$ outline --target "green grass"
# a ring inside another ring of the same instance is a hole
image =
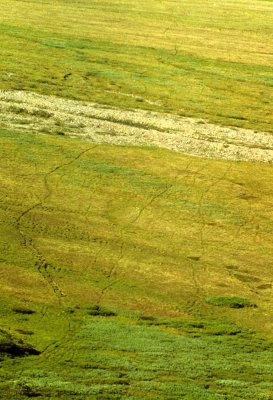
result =
[[[67,137],[1,130],[0,199],[1,203],[0,224],[1,234],[0,355],[1,361],[0,398],[22,399],[35,396],[39,398],[150,399],[269,399],[272,392],[272,326],[267,317],[272,307],[271,288],[272,258],[272,165],[206,160],[155,148],[96,145]],[[13,346],[21,356],[12,358],[7,350]],[[23,356],[28,351],[42,352],[38,355]]]
[[[60,121],[55,135],[48,135],[45,127],[38,133],[0,129],[0,383],[0,399],[103,399],[270,400],[273,390],[272,296],[273,222],[272,197],[272,164],[220,161],[192,157],[149,146],[125,147],[89,143],[67,137],[65,128]],[[103,0],[98,2],[86,0],[54,0],[29,2],[6,0],[1,4],[0,27],[1,54],[0,73],[0,89],[30,90],[35,92],[100,103],[126,109],[140,108],[207,119],[219,124],[239,126],[272,132],[272,1],[156,1]],[[11,103],[10,108],[22,124],[27,117],[50,118],[51,114],[41,109],[30,112]]]
[[[102,103],[125,108],[145,108],[184,115],[201,117],[220,124],[240,126],[272,131],[272,87],[273,83],[271,42],[272,36],[272,2],[246,1],[231,2],[189,1],[160,2],[153,0],[148,3],[143,1],[133,4],[129,1],[104,1],[92,3],[82,0],[76,3],[64,1],[35,2],[30,9],[24,1],[7,0],[2,6],[0,20],[0,34],[2,57],[0,68],[2,78],[1,87],[8,89],[21,89]]]
[[[220,306],[234,308],[238,308],[251,307],[256,306],[249,301],[249,300],[242,298],[234,296],[228,297],[219,297],[215,296],[217,297],[211,297],[207,299],[208,303],[216,306]]]
[[[249,398],[262,399],[269,398],[273,383],[271,361],[273,349],[271,343],[265,341],[248,332],[243,332],[229,323],[225,323],[225,330],[215,332],[215,327],[220,324],[213,321],[204,323],[196,321],[186,323],[178,320],[161,322],[154,320],[152,324],[146,324],[133,317],[84,317],[81,310],[68,319],[78,324],[78,329],[74,336],[69,332],[61,341],[40,356],[33,356],[18,360],[7,359],[3,364],[7,369],[0,372],[3,379],[0,387],[4,393],[18,399],[36,396],[40,398],[80,398],[84,396],[91,399],[181,399],[245,399]]]

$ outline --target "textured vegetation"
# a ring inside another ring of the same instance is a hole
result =
[[[272,131],[272,50],[273,32],[272,2],[260,1],[222,1],[196,0],[162,1],[154,0],[133,2],[129,0],[78,1],[56,0],[31,2],[31,6],[25,1],[5,0],[1,7],[0,32],[2,59],[0,67],[3,88],[24,89],[73,98],[89,100],[126,108],[141,107],[191,116],[203,117],[218,123]]]
[[[39,108],[26,110],[22,104],[1,102],[0,162],[0,398],[19,400],[32,397],[42,399],[105,399],[270,400],[273,392],[272,294],[273,224],[272,162],[264,164],[193,157],[150,146],[121,146],[93,143],[69,137],[66,131],[65,117],[56,122],[55,130],[48,130],[39,121],[51,120],[53,112]],[[91,101],[124,109],[141,108],[199,117],[221,124],[272,130],[272,1],[162,1],[152,0],[148,2],[71,0],[25,1],[5,0],[1,6],[0,24],[2,89],[19,89]],[[8,124],[8,111],[18,120],[18,129]]]
[[[264,165],[199,159],[155,148],[134,148],[91,144],[66,137],[1,130],[1,296],[1,352],[2,361],[0,394],[17,399],[38,396],[42,398],[147,399],[151,398],[226,399],[269,398],[272,388],[271,362],[273,350],[270,339],[272,326],[268,318],[272,305],[271,293],[272,227],[272,166]]]

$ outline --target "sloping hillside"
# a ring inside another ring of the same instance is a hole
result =
[[[272,292],[273,242],[273,188],[272,83],[273,2],[258,0],[173,1],[87,0],[5,0],[1,2],[0,23],[1,60],[0,71],[0,399],[22,400],[32,397],[40,399],[153,400],[270,400],[273,392]]]
[[[0,25],[1,57],[0,72],[2,79],[1,88],[24,90],[74,99],[91,101],[126,109],[139,108],[205,119],[218,124],[230,125],[272,132],[272,53],[273,31],[272,2],[256,0],[214,0],[178,0],[154,0],[133,2],[129,0],[74,1],[62,0],[34,1],[30,3],[25,1],[5,0],[1,6]]]
[[[271,375],[266,372],[273,350],[268,340],[258,338],[251,330],[270,337],[272,330],[271,312],[272,308],[272,165],[204,159],[187,156],[162,149],[91,144],[64,136],[1,130],[1,329],[42,354],[11,359],[4,356],[2,363],[2,399],[9,393],[14,399],[35,396],[57,398],[132,398],[189,398],[227,399],[266,396],[271,389]],[[260,385],[261,375],[267,385]],[[238,366],[249,365],[247,370]]]

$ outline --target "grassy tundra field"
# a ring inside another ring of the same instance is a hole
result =
[[[40,399],[104,399],[271,400],[273,391],[273,296],[273,201],[271,145],[272,117],[273,1],[137,1],[28,1],[2,0],[0,16],[1,62],[0,103],[0,250],[0,398],[18,400],[33,397]],[[196,137],[199,128],[198,143],[217,140],[221,149],[192,156],[175,147],[176,152],[158,147],[155,141],[119,143],[119,135],[164,135],[166,144],[192,130],[191,135]],[[186,132],[173,127],[186,122]],[[220,138],[232,133],[232,143]]]
[[[272,132],[272,107],[273,17],[271,1],[229,0],[202,1],[194,0],[161,1],[157,0],[143,1],[115,0],[111,1],[71,0],[25,1],[3,0],[1,4],[0,27],[1,53],[1,87],[8,89],[22,89],[71,98],[98,102],[125,108],[146,108],[161,112],[166,111],[182,115],[202,117],[219,124],[240,126]]]

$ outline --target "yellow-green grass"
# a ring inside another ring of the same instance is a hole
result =
[[[213,1],[160,1],[155,0],[134,2],[126,0],[91,2],[86,0],[74,1],[55,0],[30,2],[6,0],[1,3],[0,25],[1,57],[0,69],[1,77],[1,88],[29,90],[72,98],[94,101],[126,108],[146,108],[191,116],[203,117],[220,124],[241,126],[272,131],[272,95],[273,75],[272,71],[273,5],[272,1],[220,0]]]
[[[0,398],[17,400],[32,397],[44,399],[163,399],[214,400],[270,399],[273,391],[272,346],[272,264],[273,254],[272,165],[211,160],[191,157],[155,148],[97,145],[65,137],[2,130],[0,134],[0,286]],[[1,56],[1,88],[26,90],[112,105],[122,108],[143,108],[205,118],[217,123],[272,131],[272,49],[273,3],[269,1],[139,1],[38,1],[32,2],[5,0],[1,3],[0,24]]]
[[[1,130],[1,181],[0,192],[1,212],[0,223],[1,235],[0,354],[4,342],[22,343],[24,350],[29,344],[42,354],[12,358],[2,355],[1,370],[0,398],[22,399],[37,395],[41,398],[86,399],[204,399],[215,400],[262,399],[269,398],[273,388],[272,359],[272,254],[273,215],[272,206],[272,165],[206,160],[155,148],[96,145],[65,137]]]
[[[2,260],[8,271],[2,277],[4,288],[1,295],[9,295],[12,290],[19,291],[18,296],[34,301],[32,276],[39,288],[35,297],[39,303],[47,290],[51,305],[61,300],[70,305],[96,303],[161,315],[184,315],[193,310],[205,314],[211,310],[205,300],[210,295],[237,295],[245,297],[259,305],[258,309],[244,310],[243,314],[251,326],[270,332],[271,327],[259,326],[259,321],[271,309],[272,229],[272,165],[267,165],[209,160],[186,156],[159,149],[91,144],[68,138],[1,130],[1,225],[3,241]],[[55,295],[50,285],[46,284],[41,266],[52,276],[62,292]],[[22,284],[17,285],[16,276]]]

